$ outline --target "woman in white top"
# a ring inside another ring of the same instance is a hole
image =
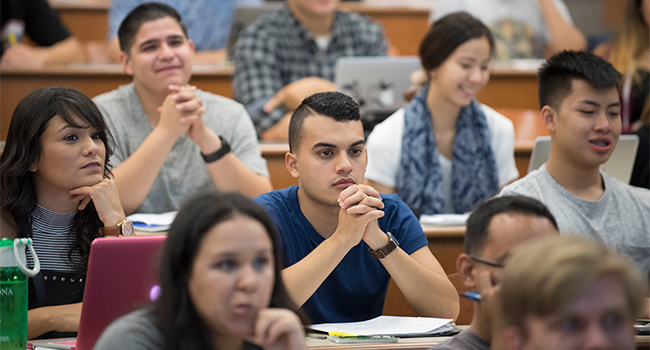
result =
[[[369,156],[366,178],[370,184],[382,193],[397,193],[409,206],[420,210],[422,214],[461,213],[473,210],[474,206],[497,194],[500,187],[519,177],[514,160],[514,130],[512,122],[492,109],[477,102],[475,96],[489,80],[489,66],[494,50],[494,40],[489,29],[477,19],[464,12],[459,12],[444,17],[433,24],[420,46],[420,58],[428,80],[408,106],[399,110],[374,128],[368,139],[367,146]]]

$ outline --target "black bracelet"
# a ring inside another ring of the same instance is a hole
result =
[[[211,163],[216,161],[220,159],[231,151],[231,147],[230,146],[223,138],[224,137],[219,136],[220,141],[221,139],[222,146],[220,149],[208,155],[206,155],[201,152],[201,155],[205,163]]]

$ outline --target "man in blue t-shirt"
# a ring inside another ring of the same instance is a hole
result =
[[[261,195],[256,200],[273,219],[279,231],[284,262],[283,277],[289,293],[295,302],[306,310],[314,323],[360,321],[381,315],[388,282],[392,277],[417,313],[422,316],[455,318],[459,311],[458,295],[439,263],[429,250],[426,237],[417,219],[397,195],[381,195],[371,187],[363,185],[367,159],[363,129],[357,104],[349,97],[339,92],[324,92],[307,97],[292,115],[289,128],[289,141],[290,151],[286,156],[286,168],[298,181],[299,185]]]

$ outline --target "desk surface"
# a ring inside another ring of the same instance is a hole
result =
[[[4,76],[41,76],[60,75],[64,76],[69,75],[80,75],[97,76],[110,75],[128,76],[123,70],[121,64],[117,63],[99,63],[77,62],[72,62],[68,63],[47,63],[43,68],[37,69],[11,68],[5,68],[0,70],[0,74]],[[234,70],[234,66],[230,64],[220,62],[218,63],[194,63],[192,67],[192,76],[224,76],[231,77]]]
[[[450,338],[451,337],[428,337],[424,338],[411,338],[399,339],[398,343],[372,344],[337,344],[328,340],[314,339],[307,339],[306,343],[308,350],[374,350],[397,349],[403,349],[422,350],[427,349],[434,345],[438,344]],[[636,349],[643,350],[650,349],[650,336],[635,336]],[[56,341],[68,341],[76,339],[74,338],[64,338],[60,339],[33,340],[27,341],[35,346],[47,346],[49,342]],[[458,328],[467,328],[462,326]]]
[[[450,338],[451,337],[429,337],[425,338],[418,338],[400,339],[398,343],[372,344],[337,344],[327,340],[308,339],[306,343],[308,349],[313,350],[372,350],[395,349],[427,349],[434,345],[438,344]],[[650,349],[650,336],[635,336],[635,341],[636,349],[643,350]]]
[[[371,350],[378,349],[376,350],[389,349],[427,349],[452,337],[426,337],[422,338],[407,338],[399,339],[397,343],[352,344],[338,344],[328,340],[308,338],[306,342],[308,350],[321,350],[330,349],[343,350],[347,349],[356,350]]]
[[[0,69],[0,98],[2,102],[0,110],[0,139],[4,139],[6,134],[11,116],[17,103],[29,93],[37,88],[54,85],[64,85],[72,87],[90,97],[113,90],[121,84],[129,83],[132,79],[122,71],[121,65],[117,63],[61,63],[57,64],[49,64],[39,70],[21,69]],[[517,71],[507,67],[495,67],[488,84],[477,97],[482,102],[494,108],[507,107],[537,109],[537,80],[535,71],[530,69]],[[194,64],[191,83],[204,90],[227,97],[232,97],[231,77],[233,73],[233,66],[222,63],[213,64]],[[515,147],[521,147],[528,152],[532,147],[532,143],[517,140]]]

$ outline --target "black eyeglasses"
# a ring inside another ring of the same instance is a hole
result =
[[[498,268],[504,268],[503,264],[495,261],[485,259],[475,255],[471,254],[469,254],[469,255],[471,259],[484,264]]]

